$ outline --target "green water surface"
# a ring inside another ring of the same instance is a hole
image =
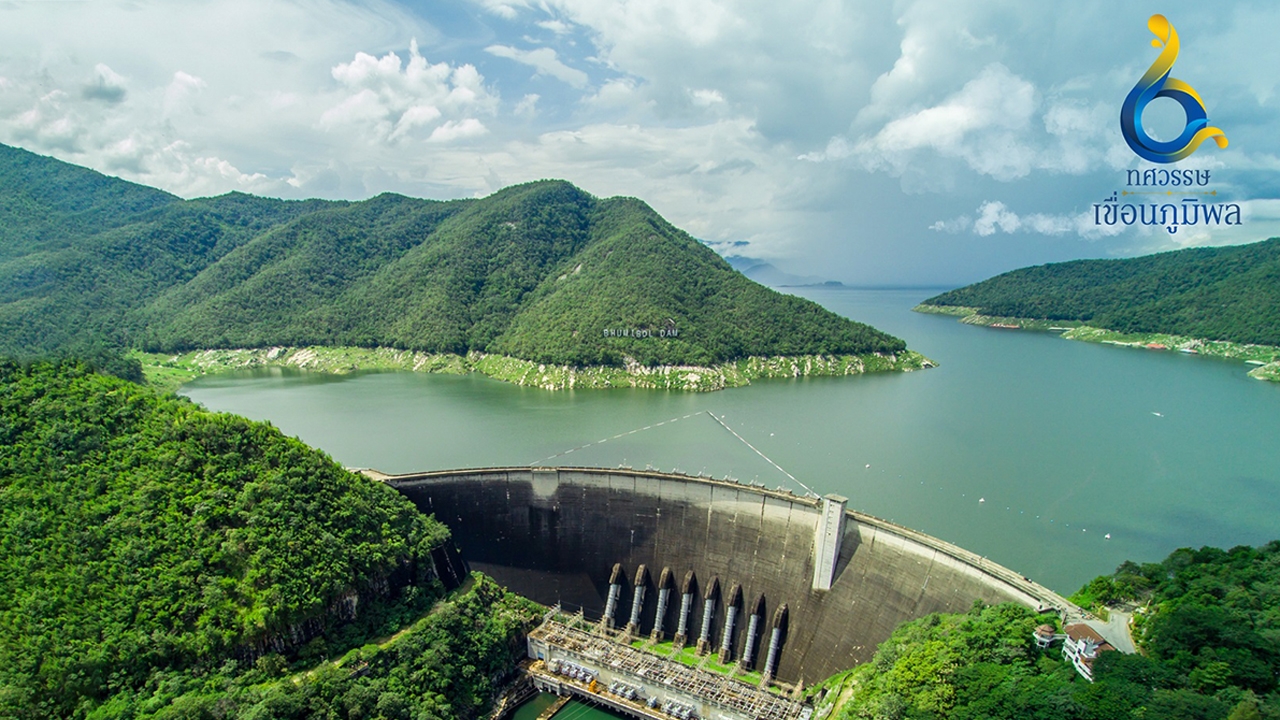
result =
[[[796,291],[840,313],[894,333],[942,365],[916,373],[769,381],[709,394],[636,390],[550,392],[505,384],[485,377],[387,373],[337,377],[277,369],[201,379],[186,386],[182,393],[213,409],[269,420],[286,432],[327,451],[343,464],[395,472],[477,466],[544,464],[647,467],[799,488],[706,414],[710,411],[816,493],[838,492],[850,498],[850,506],[947,539],[1066,593],[1125,559],[1155,561],[1180,546],[1255,544],[1280,538],[1280,386],[1248,378],[1244,363],[1068,341],[1051,334],[963,326],[950,317],[915,314],[908,309],[937,290],[808,289]]]

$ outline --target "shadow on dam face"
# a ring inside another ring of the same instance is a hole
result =
[[[729,644],[731,658],[740,660],[755,609],[764,608],[752,646],[752,667],[763,669],[771,627],[769,613],[785,604],[790,608],[774,675],[783,681],[812,683],[868,659],[899,623],[935,612],[963,612],[976,600],[992,603],[1014,601],[1032,607],[1070,608],[1067,600],[1003,567],[942,541],[860,513],[846,513],[830,590],[815,590],[815,534],[823,515],[821,501],[729,482],[652,472],[581,468],[504,468],[436,472],[383,477],[425,513],[432,513],[451,528],[456,545],[473,569],[483,571],[516,592],[547,605],[558,603],[595,621],[603,617],[613,567],[621,563],[621,590],[613,620],[619,629],[631,619],[638,567],[648,567],[637,635],[647,637],[655,626],[659,603],[659,578],[665,569],[678,579],[693,571],[694,596],[687,618],[687,646],[702,638],[706,602],[714,603],[708,635],[712,653],[723,648],[730,588],[736,584],[741,590]],[[664,608],[663,629],[669,639],[679,621],[682,588],[677,584]],[[715,580],[721,589],[708,600],[703,593]]]

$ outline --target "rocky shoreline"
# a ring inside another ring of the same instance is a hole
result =
[[[275,347],[269,348],[200,350],[177,355],[135,353],[150,384],[170,391],[202,375],[266,367],[284,367],[339,374],[367,371],[406,371],[457,374],[476,372],[514,384],[551,390],[619,388],[668,389],[705,392],[748,385],[756,379],[854,375],[870,372],[900,371],[906,372],[934,367],[937,363],[912,350],[891,354],[773,356],[750,357],[711,366],[646,366],[631,362],[622,367],[595,366],[583,367],[538,363],[512,357],[473,352],[466,355],[428,353],[384,348],[322,347]]]
[[[976,308],[919,304],[913,310],[917,312],[958,317],[962,323],[987,327],[1060,332],[1062,337],[1067,339],[1160,351],[1173,351],[1239,360],[1257,366],[1248,373],[1251,377],[1280,383],[1280,347],[1212,340],[1162,333],[1123,333],[1103,328],[1096,328],[1079,322],[982,315]]]

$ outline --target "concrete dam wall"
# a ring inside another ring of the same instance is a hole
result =
[[[527,597],[600,619],[611,604],[618,629],[628,625],[636,597],[634,637],[649,637],[658,627],[667,640],[675,634],[683,612],[688,646],[703,644],[737,662],[748,656],[757,672],[762,670],[773,627],[783,618],[774,676],[783,681],[812,683],[868,659],[899,623],[934,612],[962,612],[978,599],[991,603],[1013,601],[1032,607],[1073,608],[1064,598],[998,565],[948,543],[867,515],[844,511],[843,498],[814,499],[731,482],[654,472],[612,469],[526,467],[447,471],[379,477],[452,528],[457,546],[470,565]],[[614,603],[609,603],[611,576],[617,586]]]

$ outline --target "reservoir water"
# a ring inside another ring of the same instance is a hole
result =
[[[1068,341],[1051,334],[963,326],[953,318],[912,313],[909,308],[937,290],[795,289],[834,311],[893,333],[941,365],[923,372],[769,381],[709,394],[632,390],[550,392],[511,385],[479,376],[374,373],[338,376],[274,369],[201,378],[181,392],[207,407],[269,421],[347,465],[399,472],[462,467],[539,464],[656,468],[802,489],[713,419],[712,413],[798,480],[820,494],[839,492],[856,508],[956,543],[1067,594],[1126,559],[1155,562],[1180,546],[1260,544],[1280,537],[1280,386],[1249,378],[1244,363]]]

